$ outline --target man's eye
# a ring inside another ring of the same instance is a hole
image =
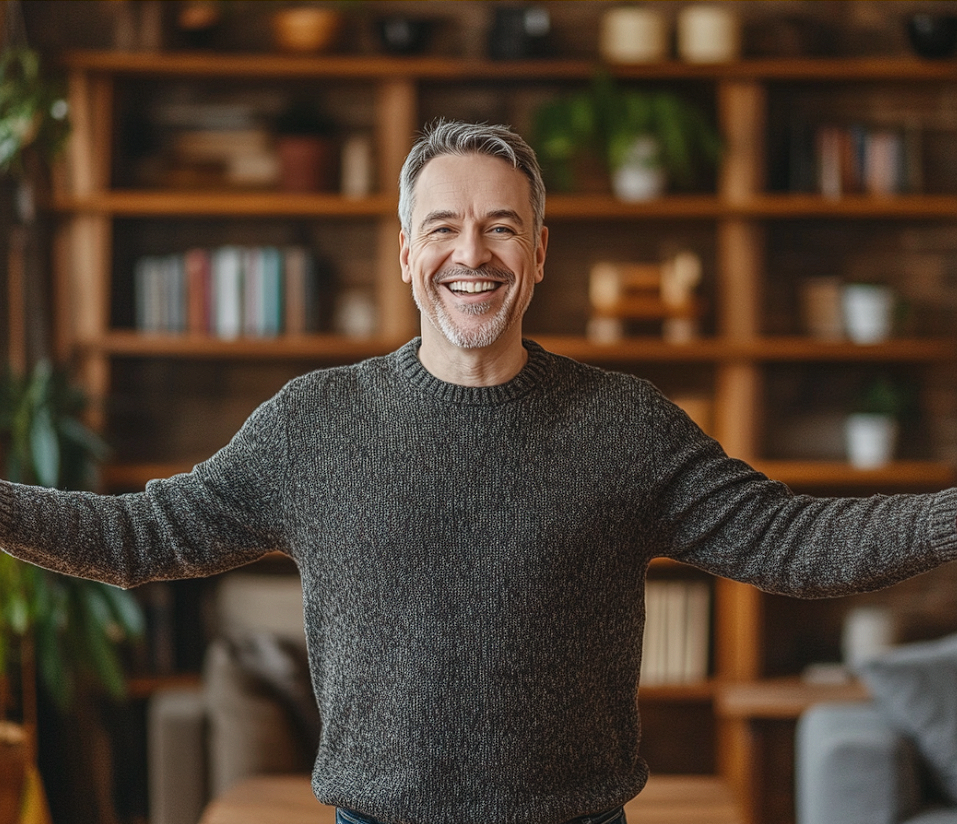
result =
[[[497,226],[492,228],[492,234],[514,234],[514,230],[510,227],[506,226]]]

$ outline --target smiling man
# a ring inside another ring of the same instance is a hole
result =
[[[800,497],[729,456],[648,382],[559,358],[522,336],[522,318],[545,266],[544,190],[533,152],[507,127],[441,122],[426,131],[411,150],[400,179],[400,262],[422,314],[422,336],[386,356],[298,377],[256,410],[230,444],[187,474],[151,481],[143,493],[114,498],[0,483],[0,548],[36,564],[121,585],[220,573],[279,549],[294,559],[301,574],[312,680],[324,726],[313,772],[313,792],[350,824],[623,824],[623,804],[642,790],[649,771],[639,753],[640,727],[636,696],[641,660],[645,573],[653,557],[668,557],[775,592],[807,597],[839,595],[883,586],[957,558],[957,489],[931,495],[841,499]]]
[[[415,190],[401,208],[400,258],[404,282],[412,284],[413,295],[423,317],[422,340],[419,356],[426,368],[441,379],[464,385],[489,385],[507,382],[525,364],[526,354],[521,342],[521,320],[544,273],[547,231],[532,208],[531,178],[499,157],[473,154],[446,154],[432,159],[411,179],[412,162],[405,167],[410,173],[405,185]]]

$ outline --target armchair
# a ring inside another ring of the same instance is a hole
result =
[[[807,709],[797,723],[795,757],[796,824],[957,824],[957,634],[937,641],[907,644],[861,664],[858,672],[872,697],[872,701],[820,704]]]

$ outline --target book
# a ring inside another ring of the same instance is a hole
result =
[[[710,662],[711,602],[710,585],[705,581],[667,580],[654,580],[646,582],[645,597],[646,622],[644,627],[641,683],[646,686],[697,683],[707,679]]]
[[[243,330],[243,257],[242,248],[235,246],[224,246],[214,250],[211,270],[212,326],[211,331],[215,336],[226,339],[239,338]]]
[[[174,334],[211,335],[226,339],[242,337],[273,338],[282,334],[297,335],[315,333],[319,328],[317,272],[313,255],[306,247],[245,246],[229,245],[211,249],[194,247],[181,254],[149,255],[139,258],[134,265],[135,327],[144,332]]]

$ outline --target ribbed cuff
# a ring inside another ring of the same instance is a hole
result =
[[[0,480],[0,538],[6,535],[12,534],[14,525],[14,516],[13,485],[7,481]]]
[[[934,547],[940,557],[945,560],[957,560],[957,488],[952,488],[937,494],[931,513],[931,539]]]

